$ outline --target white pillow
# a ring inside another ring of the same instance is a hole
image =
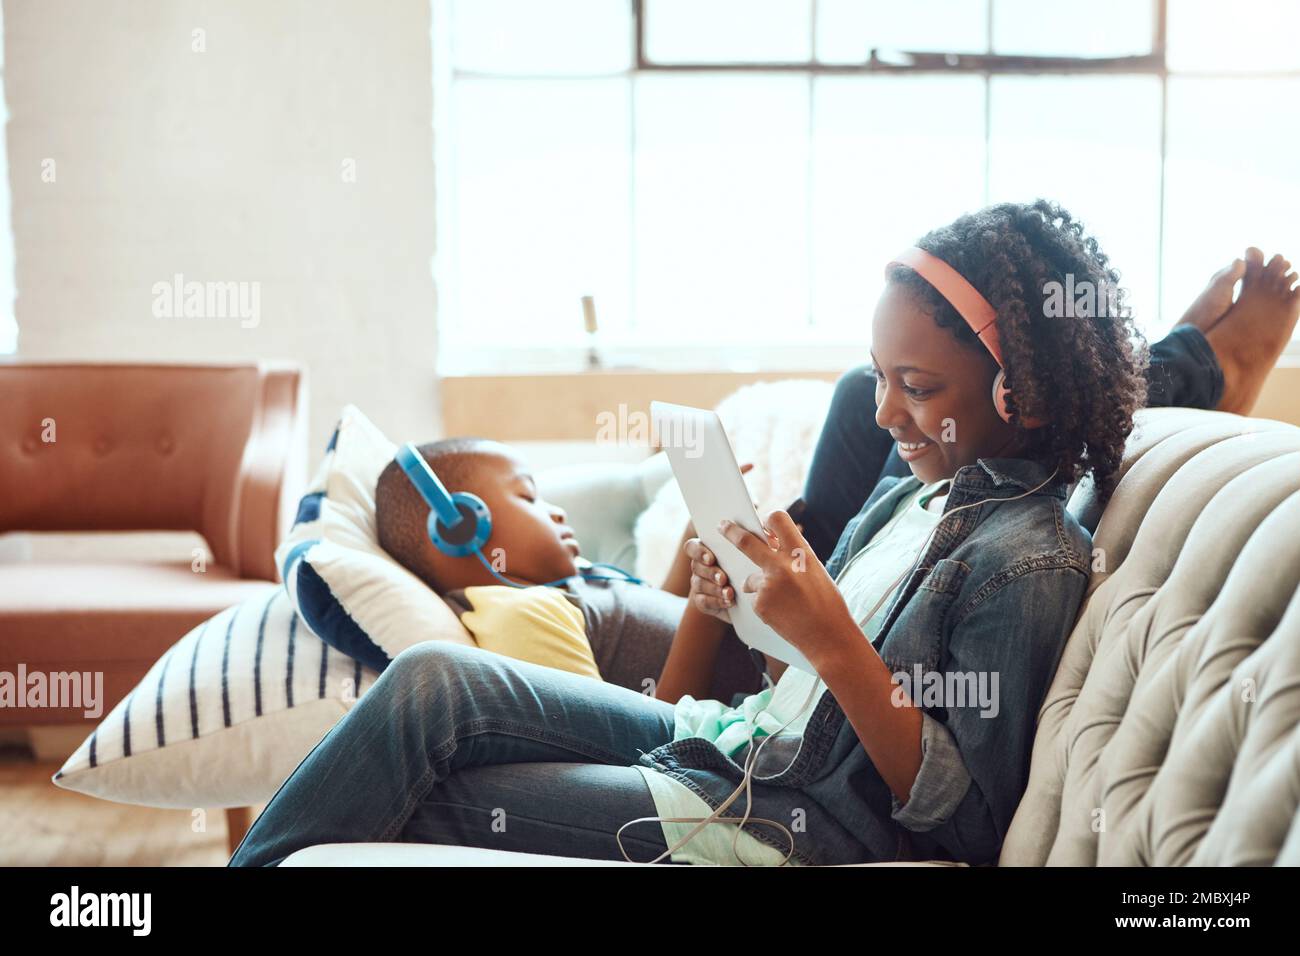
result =
[[[324,642],[378,671],[406,647],[430,639],[448,640],[473,646],[474,642],[450,607],[426,584],[391,558],[378,543],[375,515],[375,486],[380,474],[396,453],[396,446],[354,405],[345,406],[325,458],[299,506],[297,521],[276,552],[276,562],[303,623]]]
[[[777,508],[786,508],[801,496],[815,447],[828,411],[834,386],[827,382],[803,379],[746,385],[723,400],[716,408],[730,441],[738,463],[752,462],[755,468],[745,476],[760,517]],[[681,543],[681,534],[690,516],[675,480],[668,479],[636,522],[634,533],[636,548],[636,576],[657,583],[665,578]]]
[[[267,802],[300,762],[377,678],[376,672],[331,649],[301,626],[282,587],[268,583],[264,592],[214,616],[185,635],[160,658],[132,692],[111,711],[54,776],[52,782],[66,789],[118,802],[168,808],[241,807]]]

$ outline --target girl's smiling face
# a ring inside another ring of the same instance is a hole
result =
[[[877,425],[888,430],[899,444],[899,453],[917,478],[926,484],[954,476],[959,468],[982,458],[1015,456],[1019,443],[1017,429],[1000,419],[992,403],[992,384],[999,366],[989,353],[963,345],[949,330],[940,327],[912,293],[898,283],[889,282],[874,313],[871,356],[876,377]]]

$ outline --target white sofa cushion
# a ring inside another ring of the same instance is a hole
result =
[[[1087,597],[1042,708],[1027,790],[1002,848],[1001,865],[1242,865],[1300,861],[1295,774],[1300,741],[1300,588],[1300,428],[1215,412],[1173,408],[1141,410],[1126,453],[1123,479],[1100,520],[1093,543],[1097,563]]]
[[[302,849],[286,857],[279,866],[317,867],[322,866],[435,866],[479,867],[522,866],[596,866],[639,867],[651,865],[618,860],[606,861],[470,847],[405,843],[344,843],[340,844],[322,844]],[[967,866],[967,864],[946,861],[926,862],[891,861],[877,866]],[[671,870],[683,867],[663,867]]]

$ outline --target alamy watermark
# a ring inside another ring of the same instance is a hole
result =
[[[649,413],[630,409],[626,403],[620,403],[615,411],[602,411],[597,414],[595,442],[600,445],[614,445],[651,448],[684,448],[687,458],[698,458],[702,453],[702,436],[699,421],[692,416],[670,415],[661,420],[653,419]]]
[[[1064,283],[1053,280],[1043,284],[1044,316],[1051,318],[1131,317],[1131,309],[1124,301],[1123,291],[1116,285],[1106,280],[1095,282],[1089,279],[1077,280],[1072,273],[1067,273]]]
[[[999,675],[997,671],[948,671],[925,671],[920,664],[914,664],[911,673],[900,671],[893,674],[895,686],[891,694],[891,700],[895,707],[914,706],[928,708],[979,707],[981,717],[995,718],[999,712]]]
[[[29,708],[82,709],[85,718],[99,718],[103,712],[103,672],[29,671],[25,663],[19,663],[16,672],[0,670],[0,709]]]
[[[67,893],[56,893],[50,897],[50,925],[54,927],[122,927],[131,929],[134,936],[148,936],[151,931],[151,892],[83,892],[75,883]]]
[[[239,318],[241,328],[256,328],[260,323],[260,281],[186,281],[182,273],[176,273],[170,281],[155,282],[151,290],[153,297],[152,314],[158,318],[185,318],[212,319]]]

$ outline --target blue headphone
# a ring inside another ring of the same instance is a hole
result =
[[[491,533],[492,523],[490,511],[485,503],[476,495],[466,492],[450,493],[412,442],[408,442],[398,448],[395,460],[431,509],[427,519],[427,532],[432,543],[443,553],[457,558],[474,554],[493,576],[504,584],[519,588],[531,586],[508,580],[496,570],[481,552]],[[610,580],[644,584],[642,580],[613,565],[593,563],[591,568],[605,568],[618,572],[618,577],[581,573],[584,580]],[[543,586],[560,587],[571,578],[567,577],[548,582]]]

